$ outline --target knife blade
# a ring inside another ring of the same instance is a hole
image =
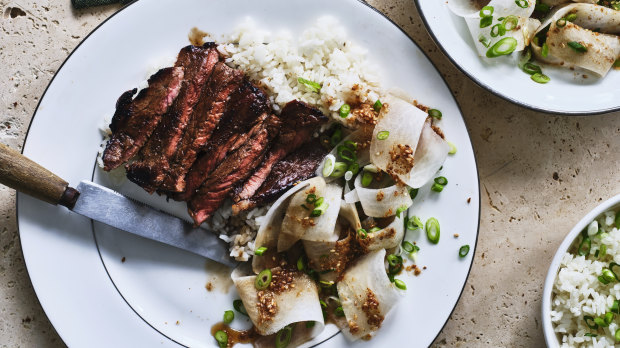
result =
[[[194,228],[190,223],[127,197],[108,188],[89,181],[83,181],[78,185],[77,190],[71,187],[61,178],[18,152],[0,143],[0,183],[43,201],[56,205],[62,205],[79,214],[122,230],[194,253],[231,267],[235,267],[238,263],[229,257],[227,244],[213,233],[202,228]]]
[[[155,209],[143,203],[136,201],[108,188],[89,181],[82,181],[76,188],[80,195],[71,210],[74,212],[124,231],[149,239],[180,248],[213,260],[231,267],[235,267],[237,263],[232,260],[228,254],[227,243],[222,240],[215,234],[202,228],[195,228],[188,222],[164,212]]]

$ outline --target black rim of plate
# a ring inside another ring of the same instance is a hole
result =
[[[427,32],[431,37],[435,44],[455,67],[477,85],[483,89],[500,98],[527,109],[551,115],[570,116],[591,116],[605,114],[617,111],[620,111],[620,106],[608,108],[609,109],[594,110],[590,112],[571,112],[541,108],[510,97],[495,90],[490,86],[481,81],[462,67],[448,52],[438,39],[431,28],[428,20],[420,3],[422,1],[436,1],[434,0],[413,0]]]
[[[462,295],[472,270],[475,253],[478,245],[481,211],[480,188],[480,179],[477,162],[466,121],[463,116],[462,108],[458,102],[444,77],[440,73],[435,64],[422,49],[417,42],[413,39],[399,26],[394,21],[378,10],[362,0],[356,0],[361,4],[378,14],[393,25],[411,41],[424,56],[433,67],[441,79],[448,89],[459,111],[461,118],[465,125],[466,131],[470,139],[469,144],[473,154],[477,180],[478,184],[478,220],[476,231],[475,245],[473,250],[468,272],[460,292],[449,315],[433,340],[433,343],[441,333],[452,315]],[[58,74],[76,50],[95,32],[108,21],[139,0],[133,0],[108,17],[99,24],[87,35],[80,42],[65,59],[59,67],[46,87],[35,109],[27,129],[22,149],[22,155],[25,148],[31,128],[38,110],[48,90]],[[108,277],[120,296],[138,317],[154,330],[171,341],[183,347],[187,347],[164,334],[153,326],[138,313],[124,297],[112,279],[102,258],[94,228],[94,223],[91,219],[91,227],[97,251]],[[19,228],[19,220],[18,201],[20,194],[16,195],[16,219],[18,234],[22,234]],[[337,333],[309,348],[313,348],[322,344],[339,334],[340,330]],[[30,277],[30,274],[23,253],[23,248],[21,238],[20,240],[20,246],[25,265]],[[446,55],[449,57],[440,45],[438,45]],[[419,9],[418,0],[414,0]],[[426,26],[428,26],[423,16],[422,16]],[[62,338],[61,334],[56,330],[59,336]],[[93,178],[94,176],[95,166],[93,169]],[[46,314],[51,323],[51,318]],[[44,312],[43,304],[41,303]],[[436,42],[438,41],[433,37]]]

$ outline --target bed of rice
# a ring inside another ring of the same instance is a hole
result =
[[[332,17],[326,16],[318,19],[315,24],[304,31],[297,37],[287,31],[273,33],[260,28],[252,19],[247,19],[219,44],[218,49],[226,57],[226,63],[232,67],[243,70],[251,80],[266,89],[277,113],[287,102],[295,99],[303,101],[320,109],[335,120],[342,121],[338,113],[339,108],[347,101],[354,99],[363,102],[374,103],[380,96],[380,85],[377,67],[367,61],[367,50],[349,40],[345,29]],[[206,227],[218,233],[221,238],[230,244],[230,256],[239,261],[247,261],[253,253],[256,234],[270,205],[232,216],[231,203],[228,199],[207,223]],[[147,87],[148,76],[165,66],[171,66],[175,63],[173,57],[167,57],[150,66],[148,74],[140,84],[139,89]],[[101,130],[104,139],[99,152],[98,165],[103,168],[102,154],[111,133],[109,127],[111,116],[107,115]],[[113,183],[120,185],[126,178],[124,169],[121,167],[109,173]],[[314,92],[298,82],[299,77],[321,84],[320,93]]]
[[[577,255],[577,249],[582,240],[580,235],[563,258],[553,287],[551,319],[560,340],[562,347],[609,347],[615,344],[614,334],[619,327],[620,316],[616,314],[613,322],[607,327],[599,328],[595,330],[589,328],[585,323],[584,316],[603,317],[610,309],[614,301],[620,298],[620,282],[615,282],[605,285],[597,279],[604,267],[608,267],[610,262],[620,263],[620,231],[614,225],[615,216],[620,212],[608,211],[600,216],[588,226],[587,230],[591,240],[591,247],[589,255],[581,256]],[[606,245],[606,254],[603,258],[594,256],[600,251],[601,245]],[[589,333],[598,335],[595,337],[584,336]]]

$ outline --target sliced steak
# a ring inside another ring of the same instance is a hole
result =
[[[252,197],[236,202],[233,206],[234,210],[236,206],[237,211],[247,210],[273,202],[296,183],[310,178],[315,176],[315,172],[328,152],[320,143],[319,139],[314,139],[306,143],[296,150],[274,165],[269,175],[260,188],[255,193]]]
[[[207,178],[213,169],[224,160],[226,155],[236,150],[260,131],[262,124],[270,115],[271,107],[267,95],[259,88],[251,84],[248,80],[244,80],[238,90],[233,93],[226,107],[226,112],[213,132],[205,150],[196,160],[185,177],[185,192],[172,195],[174,200],[188,201]]]
[[[282,122],[282,126],[280,132],[273,145],[266,156],[265,160],[260,166],[244,184],[237,187],[233,197],[233,214],[236,214],[243,210],[241,205],[235,204],[253,196],[265,181],[270,173],[274,165],[288,154],[294,151],[306,142],[310,140],[319,126],[327,122],[328,118],[319,110],[308,105],[300,101],[294,101],[287,103],[284,107],[280,116]]]
[[[104,170],[108,171],[116,168],[134,156],[146,142],[179,93],[184,74],[183,68],[170,68],[160,70],[149,78],[147,87],[139,92],[134,100],[133,96],[138,91],[135,89],[125,92],[118,99],[115,112],[110,125],[112,135],[106,146],[103,154]]]
[[[171,169],[160,188],[170,192],[182,192],[185,188],[185,176],[189,169],[196,159],[198,151],[202,149],[209,139],[213,131],[218,124],[225,110],[226,104],[230,96],[240,86],[243,76],[243,71],[235,70],[222,63],[217,63],[209,80],[203,91],[201,98],[194,110],[190,123],[189,123],[173,160]]]
[[[250,175],[255,167],[262,161],[269,143],[277,134],[280,122],[275,115],[270,115],[267,120],[263,123],[259,132],[236,151],[228,156],[225,160],[218,165],[201,187],[188,203],[189,213],[192,217],[196,227],[211,216],[211,214],[219,208],[224,200],[229,196],[235,186]]]
[[[127,177],[132,181],[141,186],[147,191],[152,193],[162,182],[169,169],[169,161],[176,151],[180,140],[194,108],[209,77],[219,59],[219,55],[213,43],[209,43],[202,47],[188,46],[183,48],[178,55],[175,67],[184,67],[184,78],[180,93],[147,142],[140,152],[140,160],[129,165],[127,169]]]

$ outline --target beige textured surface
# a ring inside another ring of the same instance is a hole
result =
[[[454,92],[468,124],[478,161],[481,185],[482,211],[479,241],[472,272],[462,297],[450,320],[436,342],[436,346],[457,347],[535,347],[544,346],[540,318],[540,297],[547,267],[562,238],[581,217],[601,201],[620,191],[620,113],[590,117],[557,117],[529,111],[506,102],[481,89],[464,76],[443,56],[428,35],[411,0],[369,0],[371,4],[387,14],[416,40],[437,66]],[[0,142],[19,149],[39,98],[60,64],[87,33],[119,7],[113,6],[78,12],[70,8],[69,1],[0,0]],[[63,343],[49,323],[36,298],[25,269],[16,228],[14,192],[0,186],[0,347],[62,347]]]

